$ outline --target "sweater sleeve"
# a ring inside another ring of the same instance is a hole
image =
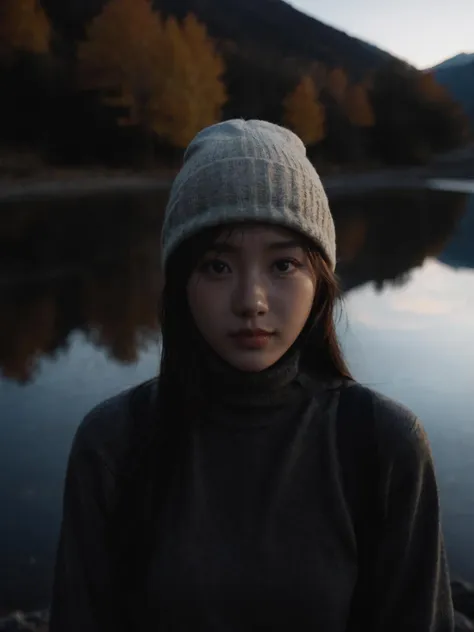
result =
[[[381,537],[377,545],[375,565],[374,632],[452,632],[454,628],[452,599],[441,525],[438,491],[431,451],[425,431],[418,420],[411,415],[406,419],[402,419],[400,424],[393,423],[385,443],[391,443],[391,456],[386,464],[385,474],[382,478],[383,490],[383,525]]]
[[[80,425],[72,445],[67,468],[63,500],[63,514],[57,553],[50,621],[50,632],[120,632],[121,627],[112,589],[112,571],[107,553],[106,530],[107,511],[114,493],[115,481],[112,473],[105,463],[97,446],[91,427],[95,423],[92,412]]]

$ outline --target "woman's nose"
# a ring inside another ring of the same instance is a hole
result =
[[[267,291],[264,282],[257,275],[250,275],[240,280],[233,294],[233,312],[240,317],[244,317],[248,318],[267,313],[269,309]]]

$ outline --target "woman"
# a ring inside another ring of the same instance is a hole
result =
[[[353,382],[338,345],[332,317],[337,294],[334,226],[324,190],[299,138],[288,130],[263,121],[230,120],[199,132],[186,151],[184,165],[173,185],[164,220],[162,246],[165,280],[162,314],[162,355],[160,377],[103,403],[88,415],[76,432],[68,467],[51,618],[51,632],[140,630],[305,631],[447,632],[453,630],[452,605],[440,525],[437,487],[430,450],[421,425],[409,410]]]

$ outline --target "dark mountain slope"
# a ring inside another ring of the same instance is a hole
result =
[[[299,11],[282,0],[154,0],[153,4],[157,10],[181,17],[191,11],[207,24],[211,35],[221,40],[231,40],[240,48],[251,49],[283,58],[298,57],[320,61],[330,66],[342,65],[353,74],[361,76],[390,59],[390,55],[319,21]],[[81,35],[84,24],[97,14],[105,4],[104,0],[41,0],[44,6],[58,29],[68,37],[76,38]]]
[[[462,66],[472,62],[474,62],[474,53],[461,53],[457,55],[442,62],[431,69],[431,70],[435,71],[443,69],[452,68],[458,66]]]
[[[454,99],[460,103],[471,121],[471,127],[474,132],[474,60],[466,63],[453,65],[439,68],[434,70],[436,79],[450,92]]]

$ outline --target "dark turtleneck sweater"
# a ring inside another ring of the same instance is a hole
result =
[[[65,485],[64,512],[56,569],[50,632],[116,632],[133,630],[235,632],[253,631],[344,632],[452,632],[453,624],[452,606],[439,517],[438,495],[430,450],[422,427],[410,411],[376,393],[370,391],[378,464],[376,512],[382,516],[365,562],[371,569],[369,607],[365,616],[351,617],[351,602],[356,592],[359,563],[354,523],[341,472],[347,467],[338,449],[338,405],[344,382],[322,383],[300,370],[298,353],[293,352],[263,374],[241,374],[217,362],[209,363],[207,381],[213,385],[198,423],[192,425],[183,457],[185,475],[178,485],[171,485],[148,556],[150,568],[139,607],[134,599],[122,599],[112,593],[114,584],[107,545],[107,524],[119,495],[118,472],[123,465],[131,430],[130,391],[109,400],[90,413],[78,428],[71,452]]]

